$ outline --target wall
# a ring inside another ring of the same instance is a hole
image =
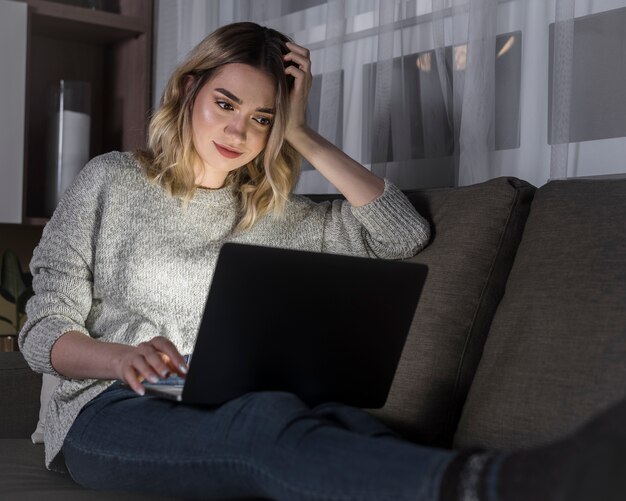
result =
[[[0,0],[0,59],[2,67],[0,79],[0,173],[1,177],[0,188],[0,221],[11,223],[21,222],[24,150],[25,99],[27,36],[27,5],[23,3],[11,2]]]

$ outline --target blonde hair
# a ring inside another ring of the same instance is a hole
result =
[[[185,204],[194,197],[196,187],[193,166],[198,158],[192,139],[192,111],[195,100],[200,90],[222,66],[231,63],[242,63],[266,72],[276,83],[275,113],[265,148],[254,160],[227,175],[226,184],[233,185],[240,201],[240,217],[237,230],[249,229],[261,216],[270,213],[278,215],[282,213],[289,195],[295,186],[300,170],[300,155],[284,139],[289,103],[289,92],[293,84],[293,77],[284,74],[285,64],[281,56],[290,51],[285,44],[289,39],[277,31],[249,22],[242,22],[223,26],[212,33],[198,44],[172,74],[164,90],[160,107],[150,121],[147,149],[135,151],[135,156],[143,167],[148,178],[165,189],[172,196],[181,198]]]

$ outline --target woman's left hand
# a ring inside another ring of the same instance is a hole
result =
[[[306,125],[306,119],[305,114],[308,98],[312,83],[311,63],[309,50],[296,44],[291,42],[285,43],[291,52],[283,56],[285,62],[293,62],[296,66],[290,65],[285,68],[285,73],[294,77],[294,84],[290,94],[290,109],[285,132],[285,139],[289,142],[294,133]]]

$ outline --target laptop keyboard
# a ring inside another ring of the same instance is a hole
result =
[[[172,375],[168,377],[163,379],[161,379],[155,383],[149,383],[150,385],[155,386],[180,386],[184,385],[185,379],[176,375]]]
[[[181,394],[182,389],[182,385],[170,386],[163,385],[148,383],[150,384],[144,384],[145,390],[158,389],[159,394],[166,394],[173,395],[177,396]]]

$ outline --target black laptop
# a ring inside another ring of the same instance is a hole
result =
[[[427,273],[427,266],[415,263],[292,250],[226,242],[221,248],[186,379],[172,377],[155,384],[143,382],[147,392],[191,404],[216,405],[252,391],[284,391],[294,393],[311,406],[330,401],[366,408],[380,408],[385,403]]]

